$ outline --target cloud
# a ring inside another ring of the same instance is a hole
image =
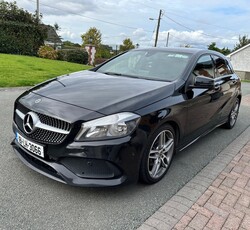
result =
[[[157,18],[160,9],[163,9],[165,14],[161,21],[158,45],[162,46],[166,46],[167,34],[170,31],[169,46],[179,46],[185,44],[191,44],[192,46],[205,48],[212,42],[216,42],[218,47],[225,47],[233,48],[238,39],[238,35],[250,34],[250,30],[247,22],[250,20],[250,7],[249,0],[227,1],[229,0],[211,0],[200,3],[200,0],[194,0],[184,1],[178,0],[170,2],[166,5],[165,1],[155,0],[118,0],[40,0],[40,11],[43,15],[43,23],[52,25],[56,22],[62,27],[61,36],[75,42],[81,43],[81,39],[80,34],[84,33],[91,27],[95,27],[100,30],[103,35],[103,42],[106,44],[113,44],[120,45],[125,38],[131,38],[134,43],[139,43],[140,47],[153,45],[155,38],[153,31],[156,27],[157,21],[149,21],[149,17]],[[17,4],[30,12],[34,13],[36,9],[36,0],[18,0]],[[213,35],[207,37],[205,34]],[[164,16],[170,17],[173,21]],[[188,32],[187,28],[192,28]]]
[[[163,31],[159,33],[159,38],[158,42],[160,46],[165,46],[166,44],[168,34],[169,32],[169,46],[175,47],[179,47],[185,45],[190,45],[195,48],[207,48],[207,46],[213,42],[216,42],[217,46],[221,47],[225,47],[232,46],[234,45],[236,41],[234,37],[225,38],[208,36],[203,30],[191,31],[179,31],[172,29],[171,29],[167,31]],[[155,34],[153,37],[154,38]]]
[[[77,36],[75,33],[70,31],[71,30],[64,29],[58,32],[58,33],[62,38],[64,41],[69,40],[71,41],[75,39]]]
[[[133,32],[134,37],[135,36],[140,37],[145,37],[147,34],[144,30],[143,28],[139,28],[137,29]]]
[[[73,0],[62,1],[54,0],[52,5],[51,0],[45,0],[41,2],[40,3],[41,13],[48,15],[62,15],[62,16],[79,14],[82,15],[89,12],[95,12],[99,8],[98,5],[96,5],[94,1],[82,0],[77,0],[73,1]]]

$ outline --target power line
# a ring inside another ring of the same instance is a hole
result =
[[[166,11],[166,13],[174,15],[181,18],[196,22],[197,23],[211,26],[227,30],[234,31],[230,28],[225,27],[218,25],[216,25],[200,21],[196,20],[186,17],[180,15],[172,12]]]
[[[76,15],[81,17],[108,24],[121,27],[124,28],[126,28],[134,30],[139,29],[136,27],[134,27],[117,23],[104,20],[87,16],[77,13],[71,11],[58,8],[47,4],[41,3],[39,4],[53,9],[55,9],[64,12],[69,13],[73,15]],[[220,39],[233,40],[231,41],[239,40],[237,39],[227,39],[225,38],[212,35],[202,32],[200,32],[189,27],[184,25],[168,16],[164,15],[162,15],[173,22],[178,25],[190,31],[194,32],[210,37]],[[140,2],[140,4],[152,9],[159,11],[158,10],[158,9]],[[146,30],[143,29],[144,32],[148,33],[152,33],[152,31]],[[38,1],[39,0],[27,0],[34,3]],[[117,37],[119,36],[115,36],[113,37]],[[154,35],[154,30],[153,33]],[[121,37],[123,36],[122,34]],[[172,14],[174,14],[173,12]],[[213,26],[215,26],[214,24]],[[139,2],[138,3],[139,5]]]
[[[165,11],[166,13],[175,15],[182,18],[192,21],[197,22],[195,23],[203,24],[211,26],[218,28],[225,29],[223,30],[228,30],[234,32],[236,32],[231,29],[231,28],[224,27],[219,25],[215,25],[199,21],[186,17],[184,17],[180,15],[169,11]],[[195,30],[184,25],[180,23],[175,21],[175,20],[171,18],[166,16],[169,20],[171,20],[175,23],[191,31],[195,31]],[[159,11],[160,10],[156,8],[140,2],[137,2],[138,4],[143,5],[151,9]],[[226,39],[226,38],[215,36],[210,34],[202,33],[203,35],[216,38],[222,39]],[[226,40],[230,40],[234,41],[239,39],[228,39]],[[246,34],[248,34],[247,32]]]
[[[49,5],[42,3],[39,4],[53,9],[54,9],[64,12],[72,14],[72,15],[76,15],[81,17],[90,19],[96,21],[102,22],[104,23],[113,25],[121,27],[135,30],[139,28],[138,27],[134,27],[121,24],[107,21],[91,17],[80,14],[70,11],[62,9]],[[143,30],[148,33],[152,33],[152,31],[147,30]],[[36,3],[36,1],[34,0],[28,0],[28,1]]]
[[[231,40],[234,41],[239,39],[234,39],[230,38],[232,39],[227,39],[225,38],[212,35],[202,32],[200,32],[192,28],[186,26],[167,16],[165,14],[164,17],[168,18],[170,20],[176,24],[177,24],[182,27],[188,29],[189,31],[198,33],[209,37],[221,39]]]

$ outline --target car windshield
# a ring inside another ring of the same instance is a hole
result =
[[[134,50],[123,54],[104,64],[95,71],[111,75],[132,77],[152,80],[169,81],[173,81],[180,77],[188,63],[189,59],[191,55],[187,53],[156,50]]]

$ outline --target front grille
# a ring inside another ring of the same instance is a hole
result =
[[[48,144],[58,144],[62,143],[67,136],[67,134],[56,133],[56,132],[51,131],[43,129],[38,128],[36,131],[31,134],[25,134],[29,137],[40,142]]]
[[[29,134],[28,134],[24,131],[23,124],[23,120],[15,111],[15,122],[20,130],[28,137],[37,141],[41,143],[48,144],[59,144],[63,142],[67,136],[69,134],[61,133],[57,132],[46,129],[41,128],[37,128],[33,133]],[[43,124],[65,131],[69,133],[71,128],[71,124],[65,121],[52,117],[39,113],[35,112],[39,118],[40,122]],[[28,112],[30,112],[30,110],[18,108],[19,111],[24,115]]]
[[[54,118],[43,114],[37,113],[37,114],[39,117],[40,121],[44,124],[57,128],[67,131],[70,131],[70,127],[71,127],[70,123]]]

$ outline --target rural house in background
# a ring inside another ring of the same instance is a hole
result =
[[[250,80],[250,44],[247,45],[233,52],[226,57],[229,57],[230,59],[232,64],[235,71],[241,78],[241,79]]]
[[[62,44],[63,44],[61,39],[58,35],[56,31],[53,26],[47,25],[43,25],[46,27],[47,31],[47,38],[44,42],[45,46],[46,45],[52,46],[55,50],[61,49]]]

